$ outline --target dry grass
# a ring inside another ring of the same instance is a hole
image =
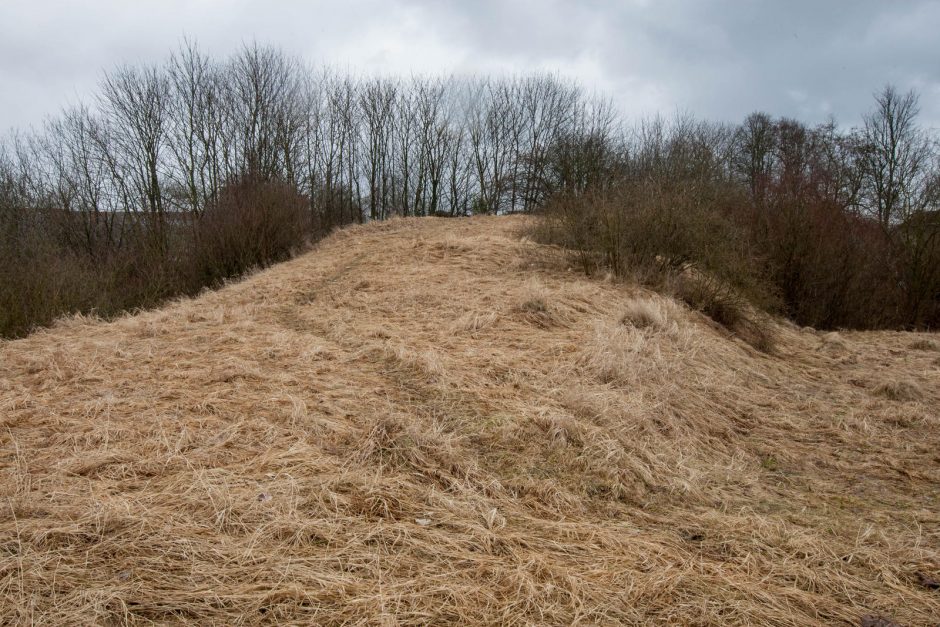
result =
[[[759,353],[676,302],[567,271],[561,252],[517,239],[520,218],[476,218],[464,220],[401,220],[341,231],[310,253],[216,292],[106,324],[78,317],[22,340],[0,344],[0,623],[396,624],[858,624],[864,615],[890,617],[902,624],[926,625],[940,616],[940,594],[922,583],[940,574],[940,373],[933,353],[908,348],[930,334],[846,333],[831,339],[777,324],[775,354]],[[922,391],[919,401],[900,403],[871,393],[875,381],[907,381]]]
[[[635,299],[629,301],[625,304],[621,322],[627,325],[633,326],[640,329],[644,329],[648,328],[658,330],[666,329],[668,324],[668,315],[664,306],[650,299]]]
[[[667,283],[666,289],[691,307],[701,312],[733,334],[757,350],[769,354],[776,350],[776,339],[773,327],[769,322],[766,315],[754,308],[743,295],[727,283],[711,275],[687,270]]]
[[[848,344],[840,333],[835,331],[831,331],[823,334],[821,338],[824,345],[831,347],[842,349],[848,349]]]
[[[914,341],[908,346],[912,350],[935,351],[940,351],[940,344],[936,340],[920,338]]]
[[[894,401],[912,401],[921,400],[924,396],[923,392],[918,385],[909,381],[900,380],[902,381],[889,381],[882,383],[875,388],[874,393]]]

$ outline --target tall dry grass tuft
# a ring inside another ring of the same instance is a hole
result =
[[[651,300],[645,300],[635,299],[630,301],[625,305],[621,322],[624,324],[633,326],[639,329],[663,330],[667,328],[669,321],[664,307],[660,304]]]
[[[940,351],[940,344],[935,340],[922,338],[913,341],[909,346],[910,350],[929,351]]]
[[[880,384],[874,389],[874,393],[893,401],[914,401],[923,399],[924,394],[918,385],[913,382],[902,380],[896,381],[888,381]]]

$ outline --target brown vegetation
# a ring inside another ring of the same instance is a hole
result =
[[[908,381],[890,381],[882,383],[875,388],[874,393],[894,401],[910,401],[921,400],[923,397],[923,393],[917,385]]]
[[[211,293],[110,322],[74,317],[20,340],[0,342],[0,622],[62,624],[177,622],[209,624],[308,623],[690,624],[857,625],[864,619],[927,625],[940,614],[940,595],[929,585],[940,574],[939,372],[934,352],[908,348],[935,339],[926,333],[846,332],[826,336],[771,321],[776,347],[773,356],[753,350],[682,303],[624,282],[598,280],[570,270],[569,252],[517,239],[525,218],[483,218],[398,220],[345,229],[320,243],[316,250]],[[885,380],[906,382],[920,391],[918,398],[891,400],[876,392]]]
[[[81,312],[107,317],[160,304],[175,296],[192,295],[252,269],[283,260],[324,233],[310,228],[307,199],[283,181],[246,177],[221,187],[218,197],[199,215],[184,212],[157,230],[149,219],[135,225],[138,218],[122,214],[109,218],[124,223],[128,231],[120,247],[85,250],[67,242],[76,232],[63,218],[79,218],[55,212],[40,214],[46,218],[24,227],[23,234],[0,243],[0,336],[21,336],[66,314]],[[157,231],[166,236],[162,243],[152,239]],[[23,218],[34,221],[36,216],[24,211]],[[0,212],[0,225],[9,217]]]
[[[833,123],[815,126],[756,112],[736,126],[678,117],[670,123],[658,118],[627,126],[609,103],[552,74],[490,77],[361,77],[312,68],[276,48],[250,44],[220,61],[186,40],[162,65],[114,68],[104,73],[94,104],[71,106],[36,130],[16,132],[0,141],[0,337],[19,337],[65,314],[78,312],[109,316],[196,293],[252,268],[284,259],[290,252],[340,226],[396,216],[455,216],[544,211],[549,217],[538,238],[576,250],[584,270],[598,267],[674,293],[762,351],[774,348],[760,312],[766,309],[815,328],[936,328],[940,323],[940,151],[934,131],[918,126],[918,96],[885,86],[860,128],[842,131]]]
[[[659,119],[642,122],[623,137],[591,130],[563,140],[547,156],[552,190],[543,209],[546,219],[533,230],[535,239],[576,250],[581,267],[588,271],[601,267],[659,288],[672,284],[675,293],[733,331],[742,320],[757,344],[771,346],[772,340],[759,334],[760,324],[747,305],[780,313],[797,323],[818,328],[936,328],[940,323],[940,146],[930,131],[917,125],[917,97],[914,93],[900,94],[890,86],[876,94],[876,106],[859,129],[842,133],[832,123],[813,127],[757,112],[735,127],[680,117],[670,122]]]
[[[940,344],[936,340],[928,339],[919,339],[914,341],[910,344],[909,348],[913,350],[936,351],[940,351]]]

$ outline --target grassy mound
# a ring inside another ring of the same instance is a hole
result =
[[[833,338],[774,322],[775,350],[763,353],[682,303],[633,287],[584,277],[559,250],[519,239],[523,218],[401,220],[342,230],[305,255],[213,293],[107,323],[76,317],[22,340],[0,343],[0,622],[77,624],[120,622],[276,623],[725,624],[857,624],[865,614],[920,625],[940,617],[940,594],[926,584],[940,575],[940,372],[934,351],[910,348],[934,341],[927,333],[845,333]],[[888,380],[917,394],[887,393]]]

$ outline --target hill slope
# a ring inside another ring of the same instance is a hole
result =
[[[926,333],[821,334],[780,326],[780,349],[774,357],[758,353],[673,301],[631,287],[589,279],[567,268],[562,253],[518,239],[519,218],[399,220],[341,231],[308,254],[210,294],[109,323],[76,318],[25,339],[0,344],[0,544],[0,621],[62,623],[176,621],[231,624],[281,621],[540,624],[624,622],[810,624],[857,623],[861,615],[881,613],[915,625],[940,617],[940,593],[928,586],[940,573],[940,352]]]

